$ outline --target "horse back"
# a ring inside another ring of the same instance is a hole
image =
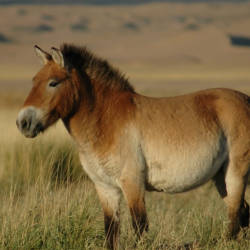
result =
[[[161,138],[165,133],[173,142],[180,136],[181,141],[184,141],[186,136],[191,137],[197,130],[205,134],[220,130],[222,132],[228,137],[235,137],[234,133],[240,133],[239,131],[246,134],[250,127],[250,97],[247,95],[237,91],[229,89],[209,89],[207,90],[201,91],[186,95],[166,98],[152,98],[141,96],[136,96],[137,112],[137,123],[142,131],[147,130],[146,134],[151,133],[160,134],[159,131],[161,131]]]

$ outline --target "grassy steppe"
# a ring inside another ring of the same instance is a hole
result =
[[[15,121],[18,110],[15,108],[9,109],[3,106],[0,111],[1,120],[0,125],[1,134],[0,139],[1,143],[0,154],[0,220],[1,224],[0,239],[0,249],[104,249],[103,244],[105,240],[103,225],[103,214],[93,185],[85,175],[80,166],[75,146],[60,123],[44,134],[35,139],[25,139],[20,135],[15,126]],[[150,230],[135,248],[135,237],[130,222],[130,217],[124,201],[122,205],[122,218],[121,249],[248,249],[250,237],[250,230],[248,230],[246,239],[239,241],[225,241],[224,235],[228,221],[225,212],[225,207],[211,182],[201,188],[184,194],[172,195],[156,193],[147,193],[146,200],[150,225]],[[249,199],[249,190],[247,190],[247,198]]]
[[[75,146],[60,123],[36,139],[25,139],[17,130],[15,122],[18,111],[17,107],[21,105],[31,86],[31,79],[40,67],[38,61],[33,52],[33,46],[37,44],[47,50],[64,42],[86,45],[98,55],[109,60],[130,78],[131,82],[140,93],[152,96],[169,96],[212,87],[224,87],[237,89],[250,94],[249,48],[232,46],[228,35],[238,35],[249,37],[249,4],[193,4],[154,3],[137,6],[62,6],[17,5],[0,7],[0,42],[1,53],[0,70],[0,238],[0,249],[104,249],[103,214],[92,183],[87,178],[80,166]],[[224,205],[211,182],[198,189],[184,194],[172,195],[157,193],[147,193],[146,200],[150,229],[139,244],[135,248],[135,239],[126,205],[122,204],[122,218],[121,249],[248,249],[250,244],[250,230],[248,230],[246,239],[239,241],[225,241],[224,234],[228,223]],[[250,191],[248,187],[246,195],[250,203]]]

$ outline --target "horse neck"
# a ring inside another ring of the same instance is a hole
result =
[[[123,126],[120,124],[125,124],[125,120],[129,118],[134,112],[134,105],[133,101],[134,93],[130,91],[124,91],[117,88],[110,88],[98,81],[92,80],[93,92],[93,97],[91,93],[86,93],[86,89],[82,88],[80,89],[81,95],[79,107],[75,114],[67,120],[64,121],[65,125],[69,132],[77,142],[81,144],[87,141],[93,144],[102,143],[104,146],[108,138],[112,137],[116,128]]]

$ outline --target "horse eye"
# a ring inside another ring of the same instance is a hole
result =
[[[53,81],[49,83],[49,85],[50,87],[54,87],[58,85],[60,83],[57,81]]]

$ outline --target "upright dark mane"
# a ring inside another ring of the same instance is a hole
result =
[[[80,47],[68,44],[64,44],[60,47],[65,60],[69,67],[74,68],[79,71],[85,71],[90,78],[98,81],[110,88],[117,89],[125,91],[130,91],[134,92],[133,88],[123,74],[120,73],[118,69],[113,68],[107,61],[96,56],[92,53],[85,47]]]

